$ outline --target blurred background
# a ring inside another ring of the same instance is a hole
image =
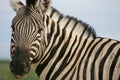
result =
[[[118,40],[120,41],[120,0],[53,0],[52,2],[52,6],[58,9],[58,11],[59,11],[65,15],[68,15],[73,16],[85,22],[90,25],[96,30],[97,36],[106,37]],[[0,36],[0,60],[10,60],[10,47],[11,29],[11,22],[14,16],[15,16],[15,12],[12,9],[9,3],[9,0],[1,0],[0,3]],[[9,79],[0,78],[0,80],[7,80]],[[7,65],[2,66],[4,68],[5,66],[9,67],[7,62]],[[24,3],[25,3],[25,0],[20,0]],[[0,67],[1,67],[2,63],[1,61],[0,63]]]

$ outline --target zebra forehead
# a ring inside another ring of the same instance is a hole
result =
[[[43,27],[44,26],[43,21],[42,15],[39,14],[39,15],[36,13],[34,13],[30,12],[32,13],[26,12],[22,12],[21,14],[21,12],[17,14],[12,21],[12,27],[16,25],[17,27],[19,23],[20,24],[24,24],[25,26],[29,25],[27,26],[31,25],[30,26],[32,25],[32,27],[38,26],[41,27],[39,26]]]

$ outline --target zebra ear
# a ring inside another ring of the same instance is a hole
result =
[[[12,7],[16,12],[22,7],[25,5],[20,1],[18,0],[9,0]]]
[[[42,8],[42,13],[45,13],[51,6],[51,2],[53,1],[49,0],[41,0],[40,4],[41,10]]]
[[[37,7],[39,6],[40,0],[26,0],[26,5],[30,7],[30,6]]]
[[[27,6],[31,6],[36,7],[41,11],[43,12],[41,13],[45,13],[50,6],[51,2],[51,0],[26,0],[26,2]]]

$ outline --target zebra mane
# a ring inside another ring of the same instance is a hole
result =
[[[93,27],[88,24],[87,23],[82,21],[83,20],[79,20],[76,18],[68,15],[66,16],[64,15],[54,8],[52,7],[53,14],[55,12],[57,12],[60,16],[61,18],[64,17],[68,18],[75,21],[75,22],[79,23],[83,26],[86,31],[88,31],[88,34],[92,35],[95,39],[96,35],[96,32]]]
[[[93,27],[88,24],[87,23],[82,21],[83,20],[78,20],[77,18],[69,16],[70,15],[65,16],[81,24],[85,29],[86,30],[88,31],[88,34],[92,34],[94,38],[95,36],[96,38],[96,32]]]

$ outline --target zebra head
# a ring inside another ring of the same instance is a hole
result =
[[[26,5],[25,5],[21,2],[18,0],[10,0],[10,2],[12,6],[16,13],[16,15],[12,22],[12,32],[11,43],[10,48],[12,61],[10,63],[10,69],[12,74],[17,78],[21,78],[25,76],[25,75],[29,73],[31,65],[32,64],[37,62],[40,61],[41,57],[42,57],[46,47],[45,36],[45,28],[43,20],[43,15],[48,8],[48,5],[47,7],[44,5],[40,5],[43,3],[47,5],[49,0],[26,0]]]

